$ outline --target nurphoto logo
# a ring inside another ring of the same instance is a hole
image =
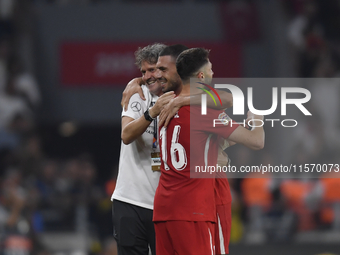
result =
[[[294,105],[306,116],[313,116],[304,105],[305,104],[310,101],[311,97],[310,91],[304,88],[296,87],[281,87],[281,95],[280,99],[281,116],[287,116],[287,105]],[[220,97],[215,89],[228,89],[233,96],[233,115],[246,115],[244,107],[245,103],[245,96],[240,88],[231,84],[215,84],[214,89],[212,86],[202,83],[200,83],[208,88],[215,93],[222,106],[222,102]],[[256,115],[260,115],[267,116],[273,114],[277,110],[279,102],[278,87],[272,87],[272,104],[270,108],[265,110],[260,110],[255,108],[253,102],[253,87],[247,87],[247,104],[250,111]],[[244,125],[246,124],[251,127],[259,127],[264,125],[264,121],[271,122],[271,126],[274,127],[275,122],[279,121],[283,127],[295,127],[299,123],[294,119],[271,119],[267,118],[264,120],[256,119],[252,120],[252,123],[246,123],[245,119],[240,123]],[[207,94],[201,94],[201,115],[207,115]],[[226,123],[221,118],[214,120],[213,126],[220,124],[228,125],[229,121]],[[202,88],[199,88],[208,94],[213,100],[216,106],[217,105],[216,101],[212,93],[206,89]],[[287,98],[288,95],[293,93],[302,95],[302,98]]]

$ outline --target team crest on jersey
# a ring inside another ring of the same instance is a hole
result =
[[[175,118],[179,118],[178,111],[177,111],[174,117]]]
[[[218,119],[220,119],[223,125],[227,125],[226,126],[230,123],[231,119],[225,112],[223,112],[219,114]]]

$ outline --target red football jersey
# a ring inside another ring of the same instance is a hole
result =
[[[167,128],[160,127],[159,143],[161,152],[161,175],[158,187],[155,195],[153,221],[160,221],[178,220],[189,221],[216,221],[215,178],[190,178],[190,167],[210,165],[216,165],[217,159],[218,147],[214,141],[220,136],[226,138],[239,126],[235,123],[226,125],[213,125],[214,120],[220,119],[225,120],[225,113],[216,110],[208,109],[207,114],[202,116],[200,107],[194,107],[186,106],[181,108],[170,122]]]

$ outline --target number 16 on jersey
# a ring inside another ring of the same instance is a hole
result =
[[[181,128],[180,125],[176,125],[174,128],[171,140],[170,152],[170,156],[171,162],[175,169],[179,171],[183,170],[187,165],[187,159],[186,152],[183,146],[179,143],[178,142]],[[167,163],[168,156],[167,151],[167,128],[163,127],[162,126],[160,133],[160,139],[162,139],[161,146],[162,159],[163,161],[165,170],[169,170],[170,169]]]

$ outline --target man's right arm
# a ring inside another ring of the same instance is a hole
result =
[[[131,143],[136,139],[143,134],[149,125],[150,125],[151,121],[146,120],[144,116],[142,116],[136,120],[132,118],[127,116],[123,116],[122,119],[122,131],[121,136],[123,143],[127,145]]]
[[[123,116],[122,119],[122,130],[121,137],[123,141],[124,144],[129,144],[142,135],[150,124],[152,122],[148,120],[145,119],[144,114],[137,119],[135,119],[127,116]],[[159,114],[163,108],[165,104],[166,104],[174,97],[174,93],[175,92],[171,91],[164,94],[160,97],[159,97],[154,106],[149,109],[149,114],[152,118],[156,118]]]

